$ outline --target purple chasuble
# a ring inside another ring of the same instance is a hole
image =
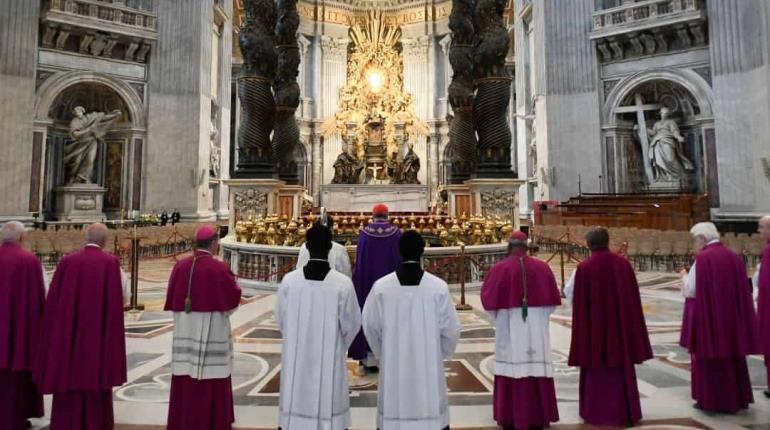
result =
[[[376,221],[363,228],[358,239],[354,274],[353,280],[359,305],[362,309],[374,283],[382,277],[395,271],[398,267],[401,260],[398,246],[401,235],[399,228],[386,221]],[[370,350],[362,330],[360,331],[349,350],[349,357],[359,361],[365,359]]]

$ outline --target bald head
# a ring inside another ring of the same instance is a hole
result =
[[[762,217],[759,221],[759,226],[758,230],[762,238],[766,240],[770,241],[770,214]]]
[[[89,226],[86,231],[86,242],[91,244],[95,244],[101,247],[104,247],[106,243],[108,233],[108,229],[104,224],[100,223],[96,223]]]
[[[0,231],[0,240],[4,243],[19,243],[23,234],[25,230],[24,225],[20,222],[16,221],[11,221],[4,224]]]

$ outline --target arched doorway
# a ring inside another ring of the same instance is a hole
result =
[[[657,72],[628,78],[612,91],[605,106],[602,139],[605,158],[605,190],[612,193],[653,192],[707,193],[710,159],[714,157],[714,126],[708,85],[694,72],[690,76],[686,71],[668,72]]]
[[[65,180],[63,157],[65,146],[72,142],[70,128],[74,107],[81,106],[88,112],[109,112],[120,110],[121,114],[111,125],[106,134],[99,142],[94,170],[91,180],[105,189],[103,211],[108,218],[114,219],[129,216],[131,210],[138,210],[140,205],[144,141],[145,137],[143,106],[141,100],[133,89],[125,83],[108,77],[87,73],[70,72],[52,76],[39,89],[36,111],[36,128],[44,133],[45,148],[44,152],[41,189],[43,217],[51,220],[56,210],[55,189],[63,184]]]

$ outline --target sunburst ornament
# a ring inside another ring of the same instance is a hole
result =
[[[353,47],[348,59],[347,81],[341,92],[336,115],[326,119],[322,127],[322,133],[327,136],[337,134],[349,139],[348,130],[355,129],[354,143],[360,156],[363,156],[365,141],[367,137],[367,125],[372,121],[384,120],[383,138],[387,144],[388,154],[396,151],[400,142],[396,129],[401,125],[407,136],[428,135],[428,125],[414,114],[412,108],[413,96],[403,91],[403,61],[400,49],[401,31],[399,27],[390,27],[385,25],[381,12],[373,11],[368,14],[365,24],[351,27],[349,34]]]

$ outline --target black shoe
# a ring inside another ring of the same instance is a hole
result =
[[[764,390],[763,393],[766,398],[770,398],[770,390]]]
[[[367,374],[370,374],[379,373],[379,368],[376,366],[367,367],[369,366],[363,366],[364,369]]]
[[[694,405],[693,403],[693,408],[700,410],[702,410],[703,409],[701,405],[697,403],[695,403]]]

